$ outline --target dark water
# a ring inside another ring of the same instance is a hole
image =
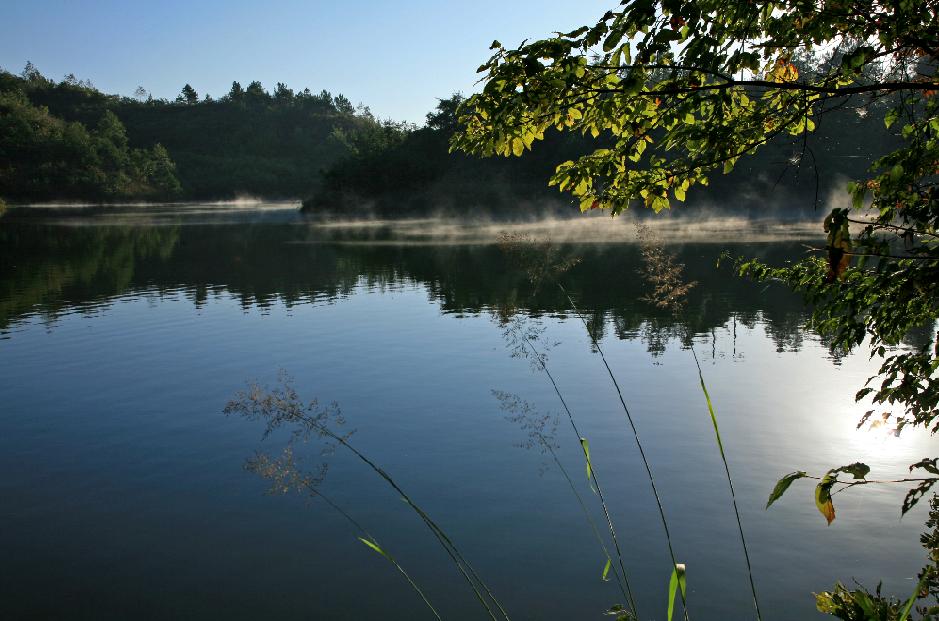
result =
[[[429,619],[420,601],[386,561],[360,543],[349,523],[322,502],[290,495],[265,495],[269,483],[243,468],[257,449],[277,454],[285,438],[277,433],[262,442],[263,424],[221,413],[249,379],[274,387],[284,371],[302,397],[340,403],[356,446],[384,468],[446,530],[515,619],[600,619],[602,611],[623,599],[613,583],[599,579],[605,561],[562,474],[537,447],[526,449],[527,431],[506,417],[492,390],[513,392],[543,414],[562,411],[547,377],[511,351],[512,326],[542,330],[538,341],[590,447],[617,529],[642,619],[664,619],[670,565],[654,499],[614,391],[581,321],[555,286],[533,287],[524,271],[489,240],[500,225],[465,227],[426,222],[345,227],[311,225],[278,206],[259,209],[148,208],[135,210],[11,212],[0,228],[0,618],[99,619]],[[601,229],[536,228],[569,242],[557,251],[582,261],[562,278],[602,345],[625,393],[658,481],[679,562],[687,563],[690,613],[695,620],[753,618],[749,590],[726,483],[689,346],[700,356],[731,464],[765,620],[817,617],[811,593],[855,579],[906,598],[923,555],[917,541],[925,507],[899,521],[903,490],[871,485],[836,496],[837,519],[829,528],[813,505],[811,485],[798,483],[769,512],[762,509],[776,478],[795,469],[817,472],[859,459],[870,463],[877,478],[897,476],[926,453],[924,437],[854,430],[864,406],[851,395],[876,368],[863,354],[836,359],[804,325],[805,308],[783,289],[744,282],[714,264],[722,249],[781,262],[803,253],[800,243],[734,227],[719,245],[690,240],[674,245],[696,286],[681,323],[638,299],[646,289],[636,273],[638,252],[629,234],[600,235]],[[325,458],[311,445],[308,462],[331,464],[320,489],[375,535],[419,583],[446,619],[480,619],[485,615],[434,538],[382,480],[343,450]],[[557,432],[558,455],[600,520],[576,438],[563,418]]]

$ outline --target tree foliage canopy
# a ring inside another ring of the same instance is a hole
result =
[[[799,1],[727,3],[717,1],[641,0],[606,13],[596,24],[510,49],[495,41],[491,58],[479,68],[485,79],[484,91],[470,98],[463,109],[464,130],[455,136],[452,147],[483,155],[521,155],[553,127],[603,138],[603,148],[560,165],[551,183],[574,194],[583,208],[609,208],[616,214],[637,200],[656,210],[668,207],[671,199],[683,200],[689,187],[708,183],[708,175],[719,169],[728,173],[740,157],[752,153],[777,135],[813,131],[819,115],[843,105],[850,95],[867,95],[869,100],[897,90],[923,97],[939,87],[933,75],[937,41],[936,2],[831,2],[818,4]],[[822,56],[827,61],[811,75],[800,75],[796,61],[804,55]],[[928,75],[917,73],[929,64]]]

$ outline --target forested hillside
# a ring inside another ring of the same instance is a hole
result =
[[[272,94],[255,81],[244,88],[236,81],[228,94],[220,99],[203,98],[187,83],[175,101],[154,99],[139,89],[136,98],[107,95],[70,75],[58,82],[45,77],[30,65],[19,76],[0,71],[0,197],[19,202],[36,200],[223,199],[246,195],[270,198],[294,198],[308,195],[316,189],[322,169],[354,153],[363,136],[382,131],[383,125],[365,108],[356,109],[347,98],[325,92],[295,91],[280,83]]]
[[[364,205],[383,213],[418,212],[432,210],[530,215],[529,211],[577,211],[570,198],[547,185],[558,162],[573,159],[602,146],[604,138],[550,131],[522,158],[480,158],[460,152],[449,152],[450,137],[459,125],[458,108],[462,98],[458,95],[441,100],[436,110],[428,114],[425,126],[365,147],[326,170],[320,190],[303,204],[308,211],[357,209]],[[898,140],[884,125],[881,116],[859,108],[857,115],[834,115],[819,122],[815,132],[809,135],[777,137],[755,155],[741,160],[730,174],[712,176],[708,187],[698,189],[693,197],[695,205],[708,204],[711,214],[716,209],[752,215],[798,216],[822,209],[833,194],[842,192],[848,179],[862,176],[872,154]],[[887,108],[886,102],[873,102],[874,109]]]
[[[450,138],[459,125],[460,95],[440,100],[422,127],[376,119],[365,106],[355,107],[345,96],[294,90],[279,82],[271,94],[256,80],[245,87],[234,81],[229,93],[215,101],[186,83],[174,101],[153,98],[140,88],[133,98],[105,94],[70,75],[56,83],[29,64],[19,76],[0,70],[0,198],[15,202],[59,200],[113,201],[128,200],[214,200],[250,196],[262,198],[302,198],[307,212],[361,215],[365,213],[408,214],[436,211],[516,215],[575,210],[568,198],[547,185],[558,161],[573,159],[597,147],[593,137],[550,131],[526,158],[480,158],[449,150]],[[742,160],[730,175],[712,176],[709,187],[695,193],[694,201],[752,215],[773,214],[798,215],[815,209],[850,178],[861,176],[870,155],[895,139],[875,113],[864,117],[870,106],[851,119],[844,114],[825,119],[810,136],[779,137],[756,155]]]

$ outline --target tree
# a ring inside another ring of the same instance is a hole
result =
[[[351,115],[355,113],[355,109],[351,101],[341,94],[340,94],[335,97],[334,102],[335,107],[337,111],[343,114]]]
[[[198,103],[199,99],[198,93],[195,90],[188,82],[182,89],[180,94],[177,98],[177,102],[184,103],[188,105],[192,105]]]
[[[27,61],[26,65],[21,73],[21,77],[28,82],[42,82],[46,80],[35,65],[31,61]]]
[[[880,372],[855,397],[901,410],[880,415],[895,421],[898,431],[911,424],[939,431],[939,335],[912,352],[893,349],[909,331],[925,324],[934,328],[939,312],[939,120],[937,65],[939,61],[939,4],[936,0],[834,0],[820,4],[794,0],[727,3],[717,0],[634,0],[604,14],[596,24],[510,49],[493,41],[493,55],[479,68],[486,85],[459,109],[462,126],[451,147],[482,155],[520,156],[553,129],[593,136],[600,148],[559,165],[549,183],[573,195],[583,210],[602,208],[617,214],[637,204],[659,211],[685,199],[686,193],[772,141],[795,138],[805,163],[815,159],[809,135],[821,120],[836,114],[879,113],[888,128],[898,128],[899,147],[871,160],[869,174],[847,185],[855,209],[834,209],[823,224],[828,242],[818,255],[781,268],[740,259],[739,273],[760,280],[782,280],[814,302],[813,326],[837,348],[850,349],[866,343],[882,361]],[[816,478],[817,506],[829,521],[835,517],[830,495],[836,486],[866,485],[869,468],[861,463],[835,468]],[[849,603],[837,606],[819,596],[819,608],[846,618],[866,618],[875,599],[886,619],[901,618],[900,604],[867,592],[842,590]],[[938,459],[925,459],[909,467],[921,473],[900,508],[904,514],[939,480]],[[914,598],[939,594],[936,568],[927,565]],[[800,471],[782,480],[770,500],[775,501],[795,479],[809,477]],[[818,69],[799,72],[806,59]],[[934,537],[930,553],[939,554]]]
[[[250,101],[257,102],[268,100],[270,98],[269,94],[265,91],[262,85],[259,81],[252,81],[245,91],[245,98]]]
[[[426,115],[426,126],[431,129],[443,131],[451,135],[458,127],[457,121],[459,108],[465,99],[461,93],[455,93],[452,97],[444,99],[438,99],[438,103],[437,107]]]
[[[335,104],[334,99],[330,92],[324,89],[317,95],[313,95],[312,100],[315,104],[327,109],[335,109]]]
[[[294,99],[294,93],[293,89],[288,88],[286,84],[279,82],[276,85],[273,97],[279,103],[289,104]]]
[[[157,143],[153,147],[145,161],[143,171],[146,181],[156,195],[162,198],[171,198],[180,194],[182,189],[176,175],[176,168],[167,151],[161,144]]]
[[[232,101],[239,101],[243,99],[244,94],[244,90],[238,81],[233,81],[228,97]]]

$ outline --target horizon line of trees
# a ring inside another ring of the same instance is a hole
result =
[[[377,211],[392,213],[468,209],[528,216],[532,210],[579,212],[574,199],[548,184],[558,164],[614,145],[614,137],[582,132],[545,131],[544,140],[534,143],[524,158],[506,157],[481,158],[462,151],[450,151],[450,137],[460,128],[460,93],[440,100],[436,109],[427,114],[425,125],[377,145],[379,149],[361,150],[340,161],[324,172],[321,189],[303,203],[306,211],[344,212],[366,203]],[[781,133],[756,154],[740,161],[728,174],[713,174],[709,186],[696,189],[692,205],[753,216],[798,217],[831,209],[830,201],[842,192],[849,179],[863,176],[874,154],[900,142],[896,131],[884,125],[882,113],[896,103],[887,96],[857,108],[856,113],[825,118],[811,134],[795,136]],[[826,60],[799,53],[791,61],[801,75],[810,76],[826,72]],[[670,72],[664,68],[652,70],[653,80],[665,80]],[[649,138],[656,141],[663,133],[652,131]]]
[[[271,93],[255,80],[244,87],[236,80],[224,98],[201,97],[192,85],[186,83],[175,100],[155,99],[140,86],[131,97],[101,93],[89,80],[80,80],[71,73],[58,82],[41,74],[31,62],[18,76],[0,68],[0,198],[15,202],[62,200],[112,201],[121,200],[189,200],[234,198],[243,194],[269,198],[301,198],[315,192],[322,171],[383,135],[404,130],[406,124],[377,120],[368,107],[324,90],[316,94],[308,88],[295,91],[280,81]]]
[[[423,126],[377,119],[368,107],[327,91],[295,90],[279,81],[271,93],[257,80],[244,86],[235,80],[227,94],[214,100],[186,83],[175,100],[156,99],[140,86],[131,97],[101,93],[89,80],[80,80],[70,73],[58,82],[42,75],[30,62],[19,76],[0,70],[0,198],[18,202],[50,200],[214,200],[244,196],[304,199],[304,211],[346,214],[368,210],[397,214],[445,210],[527,215],[533,210],[577,210],[548,183],[557,162],[578,157],[593,148],[591,137],[550,131],[527,158],[489,159],[449,151],[450,137],[457,128],[461,94],[440,99],[436,108],[428,113]],[[813,161],[803,161],[805,142],[779,139],[727,176],[714,177],[711,187],[698,195],[701,200],[724,206],[732,196],[734,209],[760,214],[771,208],[803,213],[809,211],[841,182],[840,176],[856,176],[870,149],[894,139],[875,115],[821,127],[811,136]],[[804,61],[796,61],[805,73],[813,69]]]

